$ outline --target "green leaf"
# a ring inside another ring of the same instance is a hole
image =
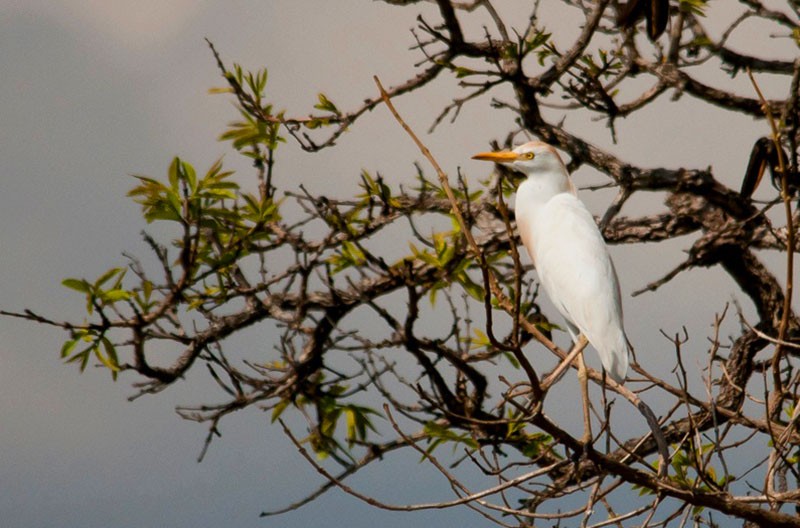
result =
[[[160,220],[177,221],[181,219],[180,213],[174,208],[171,206],[166,208],[163,207],[153,208],[145,213],[145,219],[149,224],[156,220]]]
[[[504,350],[503,354],[516,370],[520,368],[520,363],[512,353]]]
[[[178,157],[174,157],[172,161],[168,170],[168,179],[173,190],[177,191],[179,188],[179,170],[180,160]]]
[[[96,357],[100,360],[102,364],[108,368],[112,373],[112,378],[115,380],[120,369],[116,349],[110,340],[109,341],[104,335],[101,340],[105,354],[101,353],[99,347],[95,346],[94,348]]]
[[[94,284],[94,288],[99,288],[103,286],[107,282],[116,275],[125,273],[125,268],[118,268],[112,268],[107,271],[96,280]]]
[[[529,458],[533,458],[538,457],[550,444],[553,438],[548,435],[541,433],[536,433],[525,435],[527,441],[522,448],[522,453]]]
[[[463,445],[470,449],[479,449],[478,443],[468,433],[457,433],[449,428],[434,422],[427,422],[424,427],[425,432],[432,440],[430,445],[426,451],[427,454],[432,453],[435,448],[442,443],[446,442],[450,442],[454,443],[453,450],[455,451],[459,445]]]
[[[290,398],[286,398],[278,402],[273,409],[271,416],[271,423],[274,423],[281,415],[291,402]]]
[[[63,344],[61,350],[60,354],[61,358],[66,358],[70,356],[72,352],[75,348],[78,342],[78,339],[70,339]]]
[[[343,241],[340,252],[327,260],[333,265],[333,272],[337,273],[351,266],[362,266],[366,261],[366,257],[364,253],[358,245],[349,241]]]
[[[536,31],[534,35],[529,39],[525,42],[529,45],[529,50],[533,50],[546,43],[547,43],[552,34],[544,31]]]
[[[340,113],[338,109],[323,93],[319,93],[318,96],[319,103],[314,106],[317,109],[333,113],[339,115]]]
[[[634,491],[638,490],[638,494],[641,498],[641,496],[650,495],[654,495],[655,491],[649,488],[637,485],[633,485],[632,488]]]
[[[181,170],[183,178],[188,184],[190,190],[193,194],[197,187],[196,171],[191,164],[181,161]]]
[[[315,129],[320,127],[330,125],[330,119],[320,118],[312,118],[305,122],[304,126],[309,129]]]
[[[456,74],[456,78],[463,78],[472,75],[476,74],[477,73],[473,70],[463,67],[455,67],[454,69]]]
[[[347,440],[351,447],[357,440],[366,440],[368,429],[374,432],[377,432],[369,419],[369,415],[379,415],[376,411],[367,407],[350,404],[342,408],[346,417],[347,429]]]
[[[488,347],[490,344],[489,336],[478,328],[474,328],[473,331],[475,335],[471,340],[471,349],[483,348]]]
[[[62,280],[62,285],[66,287],[82,293],[90,293],[91,286],[86,280],[70,278]]]
[[[122,300],[127,300],[131,298],[131,293],[128,291],[119,289],[112,290],[106,291],[101,294],[101,298],[106,302],[113,303]]]
[[[455,279],[460,283],[464,289],[470,296],[479,301],[483,302],[484,300],[485,292],[484,288],[480,285],[476,283],[469,278],[466,273],[462,273]]]
[[[347,428],[347,437],[350,444],[352,445],[353,441],[359,436],[358,434],[357,421],[358,420],[356,412],[352,409],[346,407],[345,412]]]
[[[700,17],[706,17],[705,12],[707,0],[680,0],[679,4],[682,11],[687,12]]]
[[[68,363],[79,363],[79,368],[80,372],[84,372],[86,367],[88,363],[90,353],[96,348],[96,344],[94,342],[80,352],[74,355],[70,358],[65,361]]]
[[[142,292],[144,296],[144,301],[149,301],[152,294],[153,288],[153,283],[148,280],[144,280],[142,283]]]

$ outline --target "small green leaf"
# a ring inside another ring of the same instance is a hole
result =
[[[172,161],[168,170],[168,178],[171,186],[173,190],[177,191],[179,188],[179,170],[180,160],[178,157],[174,157]]]
[[[338,109],[323,93],[319,93],[318,96],[319,103],[314,106],[317,109],[333,113],[339,115],[340,113]]]
[[[117,267],[118,268],[113,268],[108,270],[95,281],[94,286],[95,288],[99,288],[107,282],[116,275],[125,272],[125,269]]]
[[[128,291],[120,289],[116,289],[103,292],[101,296],[103,300],[107,302],[112,303],[122,300],[127,300],[131,298],[131,293]]]
[[[189,188],[192,193],[196,190],[197,187],[196,172],[192,165],[186,162],[181,161],[181,169],[182,175],[185,180],[188,184]]]
[[[480,285],[471,280],[465,273],[461,273],[456,279],[462,286],[467,293],[472,297],[477,300],[482,302],[484,300],[485,292],[484,288]]]
[[[67,278],[62,281],[62,285],[66,287],[82,293],[89,293],[91,286],[87,281],[80,279]]]
[[[681,10],[692,14],[701,17],[706,17],[705,12],[707,0],[680,0],[679,5]]]
[[[533,433],[535,434],[524,435],[527,441],[522,448],[522,453],[529,458],[533,458],[537,457],[548,447],[552,440],[551,436],[541,433]]]
[[[314,129],[318,128],[322,126],[326,126],[330,124],[330,120],[323,118],[311,118],[303,124],[310,129]]]
[[[144,296],[145,301],[149,301],[152,294],[153,288],[153,283],[148,280],[146,280],[142,282],[142,292]]]
[[[94,346],[95,355],[100,362],[112,372],[112,376],[116,381],[116,376],[120,369],[116,352],[116,349],[109,339],[104,336],[100,338],[105,354],[103,354],[98,346]]]
[[[513,354],[507,351],[504,351],[503,354],[516,370],[520,368],[520,364],[516,358]]]
[[[471,339],[473,349],[488,347],[490,345],[490,341],[486,333],[478,328],[474,328],[475,337]]]
[[[281,415],[291,402],[292,401],[288,398],[283,399],[276,404],[271,415],[271,423],[274,423]]]
[[[65,358],[69,357],[76,346],[78,341],[77,339],[70,339],[64,343],[61,349],[61,358]]]
[[[452,442],[454,451],[458,448],[459,444],[466,446],[469,449],[478,449],[480,445],[467,433],[458,433],[446,427],[435,422],[427,422],[424,427],[425,433],[432,439],[426,453],[429,454],[440,444],[446,442]]]

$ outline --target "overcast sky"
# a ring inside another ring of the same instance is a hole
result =
[[[209,88],[223,84],[203,37],[212,39],[227,62],[269,69],[268,95],[290,114],[307,112],[322,90],[341,108],[350,108],[376,93],[371,78],[378,73],[387,86],[410,78],[419,56],[407,50],[414,43],[409,32],[420,9],[437,19],[431,6],[405,10],[367,1],[274,1],[200,2],[189,0],[123,2],[99,0],[56,2],[44,0],[0,0],[0,307],[7,310],[33,309],[56,318],[82,320],[82,300],[59,285],[66,276],[92,277],[122,261],[121,252],[145,254],[139,233],[145,227],[138,206],[124,196],[133,184],[132,173],[163,176],[172,156],[179,155],[202,170],[219,157],[248,176],[247,165],[215,138],[236,114],[228,98],[207,94]],[[205,434],[204,426],[183,421],[173,412],[176,405],[202,402],[207,385],[201,380],[129,403],[134,377],[126,374],[114,384],[106,372],[90,368],[82,375],[57,357],[65,334],[26,322],[0,318],[0,519],[7,528],[62,526],[171,526],[175,527],[348,525],[352,527],[422,525],[445,526],[482,521],[465,509],[419,514],[392,514],[372,509],[336,491],[302,510],[277,519],[258,519],[261,510],[280,507],[313,489],[319,479],[260,412],[244,412],[228,421],[204,463],[195,463]],[[620,122],[618,153],[650,166],[713,165],[719,177],[733,186],[741,175],[751,141],[764,133],[763,124],[718,113],[694,114],[703,105],[687,102],[677,107],[657,106],[640,120]],[[303,184],[333,194],[354,186],[360,169],[380,170],[388,179],[407,180],[419,155],[381,107],[344,134],[337,148],[309,156],[290,143],[281,152],[277,179],[284,189]],[[713,315],[738,293],[730,280],[707,271],[695,271],[676,280],[671,296],[626,298],[627,329],[633,342],[645,349],[669,350],[656,329],[674,332],[687,323],[697,351],[703,351]],[[470,162],[468,157],[512,129],[512,115],[491,109],[485,100],[466,108],[458,122],[425,139],[449,172],[461,166],[471,178],[485,177],[488,167]],[[427,501],[448,496],[428,467],[388,459],[384,468],[352,481],[396,502]],[[677,265],[690,241],[666,243],[655,258],[652,248],[612,248],[626,295]],[[418,130],[425,130],[450,96],[453,80],[442,80],[423,93],[397,102]],[[587,123],[584,134],[608,146],[602,123]],[[609,194],[586,197],[595,213],[601,213]],[[570,37],[578,28],[552,20],[548,27]],[[655,134],[636,133],[655,118],[662,124]],[[523,16],[530,1],[507,2]],[[632,214],[659,203],[653,201],[630,205]],[[586,172],[575,176],[579,187],[595,180]]]

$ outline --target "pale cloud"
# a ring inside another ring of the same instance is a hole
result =
[[[53,21],[85,36],[87,31],[107,42],[119,47],[135,50],[143,50],[158,46],[176,35],[193,20],[202,9],[202,3],[191,0],[141,0],[134,2],[118,0],[85,0],[66,2],[52,2],[45,0],[31,1],[0,1],[4,14],[25,13],[48,17]]]
[[[199,9],[200,3],[190,0],[171,0],[167,3],[160,0],[148,0],[133,2],[98,0],[86,0],[78,14],[97,30],[105,32],[111,37],[131,46],[144,46],[157,44],[160,40],[168,38],[179,32]]]

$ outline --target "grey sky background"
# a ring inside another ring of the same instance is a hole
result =
[[[245,181],[251,174],[245,162],[215,138],[237,114],[226,96],[208,95],[207,89],[223,84],[203,37],[212,39],[227,62],[269,69],[268,95],[291,115],[308,111],[322,90],[341,108],[351,108],[375,93],[372,74],[389,86],[411,77],[420,54],[408,51],[417,13],[439,20],[432,6],[404,9],[362,1],[159,2],[0,0],[0,307],[9,311],[29,308],[55,318],[82,320],[82,299],[59,285],[63,277],[93,277],[112,266],[123,264],[122,251],[145,256],[140,230],[159,231],[143,222],[137,205],[124,196],[133,184],[132,173],[162,177],[172,157],[178,154],[203,172],[220,155]],[[128,402],[136,378],[125,374],[114,384],[106,371],[90,368],[82,375],[57,357],[64,333],[5,317],[0,322],[0,521],[4,527],[99,526],[299,526],[318,523],[392,527],[426,523],[432,526],[478,525],[484,522],[465,509],[416,514],[394,514],[376,510],[336,491],[298,512],[275,519],[258,519],[259,511],[284,505],[316,487],[319,478],[261,412],[246,411],[228,420],[204,463],[196,464],[206,427],[181,420],[173,411],[176,405],[214,401],[213,387],[199,375],[160,394]],[[737,187],[753,140],[765,132],[765,123],[720,112],[685,98],[677,105],[665,99],[636,118],[618,123],[619,145],[612,146],[602,123],[583,122],[583,135],[633,161],[650,166],[714,166],[718,178]],[[355,188],[360,169],[379,170],[391,182],[409,181],[418,152],[381,107],[359,121],[333,148],[310,156],[290,141],[280,152],[276,179],[283,190],[303,184],[336,196]],[[645,366],[670,365],[672,351],[657,329],[673,333],[686,324],[696,365],[702,365],[713,315],[734,297],[744,301],[731,281],[719,273],[701,270],[678,277],[668,292],[625,299],[626,328]],[[468,159],[513,127],[512,116],[481,101],[465,108],[455,125],[444,124],[424,140],[451,174],[460,166],[474,182],[490,169]],[[398,503],[449,498],[446,488],[427,466],[389,457],[385,465],[353,480],[351,484]],[[680,262],[691,240],[678,240],[658,247],[612,248],[626,294],[657,278]],[[418,131],[424,131],[450,98],[455,82],[447,78],[396,103]],[[576,25],[543,12],[547,26],[566,43],[578,30]],[[523,26],[529,1],[511,1],[502,6],[504,16],[517,13]],[[602,212],[612,193],[582,194],[596,214]],[[749,94],[747,82],[711,70],[707,75]],[[631,215],[660,207],[658,196],[625,206]],[[574,176],[579,187],[601,180],[584,168]],[[792,53],[785,44],[769,42],[763,52]],[[763,80],[766,91],[782,96],[784,87]],[[743,28],[744,42],[760,28]],[[271,337],[266,327],[261,336],[265,347]],[[782,261],[775,257],[770,263],[779,271]]]

